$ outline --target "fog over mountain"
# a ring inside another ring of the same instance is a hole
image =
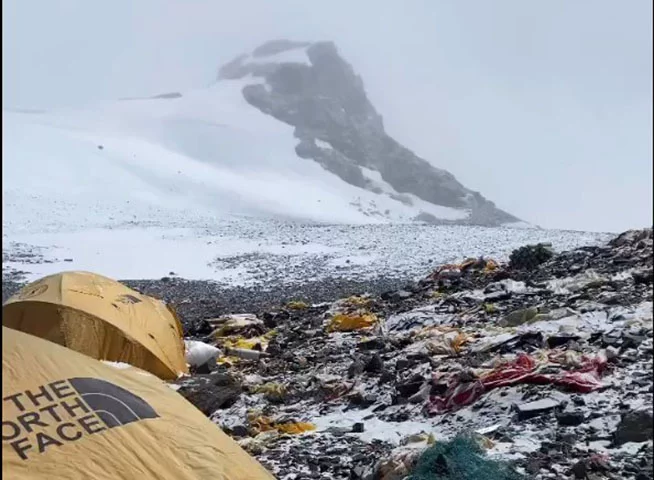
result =
[[[25,1],[3,5],[3,99],[5,108],[48,109],[168,92],[183,92],[207,85],[215,79],[216,68],[272,39],[334,41],[342,55],[364,80],[367,96],[383,120],[388,135],[436,167],[450,172],[461,184],[493,201],[498,208],[526,221],[548,228],[617,231],[650,223],[652,214],[652,6],[650,2],[564,1],[533,3],[510,1],[461,3],[454,1],[396,3],[356,2],[247,1],[228,5],[221,2],[142,1],[138,2]]]

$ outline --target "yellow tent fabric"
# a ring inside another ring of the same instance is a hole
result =
[[[2,434],[3,438],[2,477],[17,480],[49,480],[59,478],[74,480],[151,480],[269,480],[275,478],[199,411],[159,378],[133,368],[120,370],[51,342],[14,330],[2,327]]]
[[[48,276],[26,286],[3,305],[2,318],[3,326],[28,333],[62,345],[96,359],[128,363],[154,374],[163,379],[173,379],[188,371],[186,363],[182,327],[174,312],[162,302],[139,293],[114,280],[93,273],[74,271]]]

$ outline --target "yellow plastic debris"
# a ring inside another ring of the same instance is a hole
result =
[[[458,265],[459,270],[464,270],[474,265],[478,262],[478,260],[474,258],[470,258],[465,260],[465,261]]]
[[[273,430],[275,429],[272,426],[272,421],[270,418],[263,416],[258,416],[254,413],[249,413],[248,416],[249,422],[253,430],[257,432],[263,432]]]
[[[486,260],[486,264],[484,269],[484,273],[489,273],[498,269],[499,268],[499,264],[495,261],[491,259],[487,259],[489,260]]]
[[[268,346],[262,341],[260,337],[257,337],[250,339],[239,337],[225,339],[223,344],[225,347],[255,350],[264,350],[264,345]]]
[[[215,362],[219,365],[224,365],[231,366],[236,364],[240,360],[238,357],[232,356],[220,356]]]
[[[458,353],[459,353],[463,344],[465,344],[468,340],[467,336],[463,333],[459,332],[457,336],[452,340],[452,346],[457,354]]]
[[[280,433],[291,434],[298,434],[315,430],[316,426],[307,422],[294,422],[274,423],[269,417],[263,416],[256,416],[256,412],[251,412],[248,416],[251,427],[257,432],[265,432],[274,430]]]
[[[357,296],[352,296],[348,298],[347,298],[344,303],[348,305],[360,307],[368,306],[371,302],[371,299],[367,297]]]
[[[251,338],[246,338],[239,336],[223,337],[218,341],[222,341],[222,346],[227,348],[242,349],[265,351],[271,338],[275,336],[277,332],[275,330],[271,330],[263,335]]]
[[[254,389],[254,393],[262,393],[269,397],[273,399],[281,399],[285,396],[287,391],[285,385],[278,383],[272,382],[268,382]]]
[[[275,424],[274,427],[277,431],[281,433],[292,434],[298,434],[310,431],[316,430],[316,426],[310,423],[306,422],[288,422],[290,423],[279,424]]]
[[[490,303],[484,303],[483,307],[485,312],[489,314],[495,313],[497,310],[496,306],[494,304]]]
[[[287,303],[287,307],[294,310],[303,310],[309,308],[308,304],[302,301],[291,301]]]
[[[346,314],[340,313],[333,316],[327,328],[328,332],[340,331],[342,332],[360,330],[374,326],[377,322],[377,316],[371,313],[353,314]]]

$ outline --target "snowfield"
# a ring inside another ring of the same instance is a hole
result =
[[[422,211],[447,220],[462,219],[470,212],[430,204],[410,195],[399,195],[375,170],[363,170],[379,193],[356,188],[320,167],[316,162],[297,157],[293,128],[251,107],[241,96],[242,87],[257,81],[251,78],[237,81],[223,81],[177,98],[115,101],[79,110],[67,109],[49,112],[3,112],[3,266],[29,272],[28,279],[66,269],[86,269],[117,278],[158,278],[173,273],[191,279],[205,279],[241,285],[274,281],[285,283],[324,276],[352,277],[421,275],[433,264],[481,254],[504,260],[512,248],[538,241],[549,241],[560,250],[604,241],[607,235],[545,231],[521,223],[520,228],[438,227],[408,222]],[[25,259],[17,253],[38,250],[44,261],[25,267]]]
[[[525,244],[543,241],[551,242],[556,250],[567,250],[578,246],[601,243],[609,237],[602,234],[524,229],[418,225],[414,224],[350,225],[316,225],[246,218],[216,218],[203,225],[190,227],[183,222],[166,224],[165,218],[147,225],[118,226],[39,233],[5,233],[4,248],[9,257],[2,264],[10,268],[29,272],[28,280],[64,270],[79,269],[98,272],[116,279],[155,279],[174,274],[186,279],[211,280],[233,286],[300,283],[304,281],[334,277],[360,280],[373,279],[381,276],[397,278],[422,277],[439,263],[459,261],[469,256],[484,256],[506,261],[511,250]],[[26,266],[24,258],[10,255],[23,249],[27,245],[43,254],[43,262]]]
[[[258,81],[250,79],[219,82],[208,88],[185,93],[181,98],[118,101],[80,110],[65,110],[35,114],[3,112],[3,203],[5,210],[5,231],[20,228],[41,231],[50,224],[73,228],[110,220],[147,221],[154,215],[172,220],[207,219],[233,214],[301,221],[358,224],[405,222],[424,211],[444,219],[464,218],[469,212],[432,205],[414,198],[413,206],[388,197],[393,191],[389,185],[382,185],[384,193],[378,194],[347,184],[312,161],[299,158],[294,151],[297,141],[293,136],[293,128],[255,109],[244,100],[241,93],[243,86]]]

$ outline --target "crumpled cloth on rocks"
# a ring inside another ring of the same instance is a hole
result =
[[[526,354],[519,354],[515,360],[500,365],[475,381],[467,382],[462,381],[457,377],[451,377],[446,392],[441,396],[432,396],[427,406],[428,413],[437,414],[458,409],[474,402],[486,392],[495,388],[529,383],[534,384],[550,384],[564,386],[577,392],[584,393],[599,389],[603,386],[600,377],[607,363],[606,355],[600,354],[595,357],[582,357],[580,367],[574,370],[557,373],[542,373],[543,365],[538,363],[534,358]]]

